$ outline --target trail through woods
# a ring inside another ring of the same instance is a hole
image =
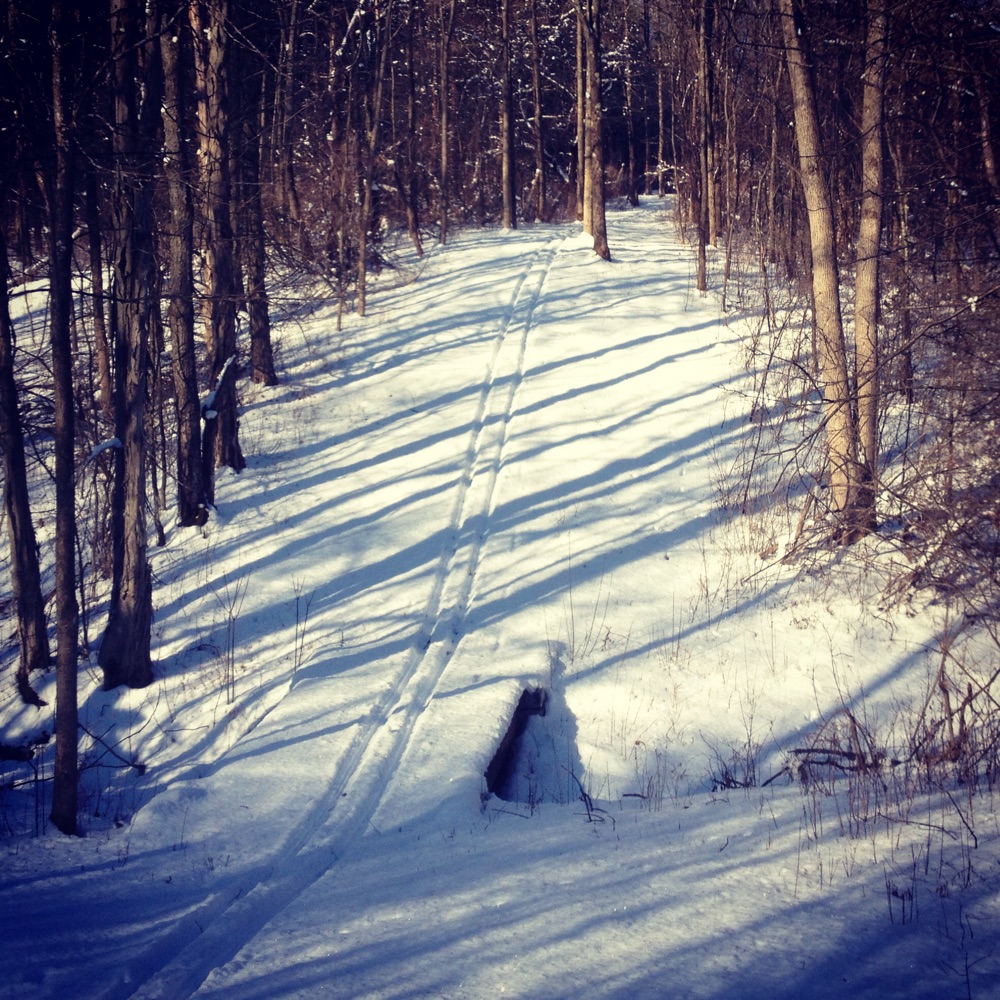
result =
[[[748,525],[722,508],[719,491],[738,458],[750,407],[740,348],[756,321],[693,293],[694,250],[678,241],[664,202],[609,216],[613,262],[597,259],[572,225],[471,232],[381,278],[363,322],[351,317],[338,334],[335,303],[286,313],[277,329],[280,386],[244,389],[245,472],[220,478],[217,511],[205,530],[175,531],[155,560],[157,682],[146,691],[101,693],[95,670],[86,675],[81,717],[92,731],[112,732],[149,770],[90,793],[87,838],[11,838],[1,879],[0,997],[152,998],[661,997],[749,998],[990,996],[996,980],[997,824],[985,803],[977,846],[938,803],[922,803],[920,825],[873,828],[850,839],[850,802],[779,781],[765,788],[719,788],[721,770],[755,765],[759,783],[782,768],[784,753],[850,705],[880,717],[923,690],[937,625],[930,616],[890,621],[831,581],[794,584],[794,567],[763,567]],[[523,690],[546,689],[547,713],[528,719],[509,801],[488,793],[484,775]],[[220,685],[221,662],[234,662],[233,697]]]

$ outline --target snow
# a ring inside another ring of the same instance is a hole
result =
[[[693,292],[693,250],[677,241],[665,202],[609,216],[613,262],[599,260],[573,225],[467,232],[383,278],[365,320],[350,318],[338,334],[334,303],[289,315],[276,332],[282,384],[269,388],[243,386],[245,473],[220,477],[217,510],[204,529],[176,529],[155,553],[157,683],[143,691],[102,692],[96,667],[81,674],[81,722],[103,740],[88,756],[86,838],[8,836],[0,890],[0,998],[154,998],[654,997],[733,998],[996,996],[999,832],[990,798],[914,798],[904,823],[857,823],[847,781],[803,788],[778,777],[791,749],[850,710],[873,728],[891,726],[924,696],[942,623],[932,607],[880,610],[857,573],[836,562],[811,576],[759,558],[773,531],[761,517],[734,517],[721,507],[719,488],[737,459],[749,405],[740,356],[755,317],[720,313],[717,299]],[[516,802],[490,796],[483,777],[523,689],[547,689],[547,714],[528,718]],[[11,703],[3,706],[4,743],[51,722]],[[5,804],[8,825],[30,826],[35,802],[13,791]],[[756,788],[720,788],[723,773],[744,777],[754,769]]]
[[[88,462],[94,461],[103,453],[108,450],[118,449],[122,447],[120,439],[116,437],[113,437],[101,442],[92,449],[88,457]]]

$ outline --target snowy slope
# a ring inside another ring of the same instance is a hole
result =
[[[176,532],[156,556],[158,682],[145,692],[100,693],[95,675],[85,678],[83,722],[148,764],[148,772],[96,797],[91,835],[83,840],[11,838],[2,878],[0,997],[657,997],[989,997],[997,970],[997,822],[983,803],[974,846],[969,825],[936,802],[920,803],[921,822],[848,836],[854,806],[843,797],[787,785],[711,791],[722,770],[756,767],[760,783],[781,769],[786,751],[847,706],[879,722],[922,694],[939,624],[929,611],[911,618],[879,612],[838,578],[794,583],[794,568],[761,564],[752,525],[728,519],[718,495],[746,429],[740,347],[754,319],[720,315],[717,299],[692,292],[692,250],[678,243],[662,204],[611,216],[613,263],[598,260],[572,226],[463,234],[383,282],[367,319],[336,328],[334,305],[288,317],[279,330],[283,385],[248,392],[243,428],[250,468],[219,483],[219,512],[204,531]],[[515,803],[489,795],[484,775],[523,689],[548,691],[547,714],[528,719]],[[231,649],[233,697],[222,690]]]

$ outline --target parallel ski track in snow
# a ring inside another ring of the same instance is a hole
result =
[[[555,238],[536,251],[520,273],[493,345],[469,439],[465,463],[451,515],[448,541],[439,557],[423,619],[404,666],[343,757],[325,794],[284,842],[272,866],[216,893],[184,918],[144,954],[103,996],[103,1000],[123,1000],[128,997],[174,1000],[191,996],[214,970],[229,962],[272,918],[333,867],[355,838],[362,836],[375,813],[412,736],[415,723],[432,698],[460,642],[488,528],[515,398],[523,376],[525,356],[534,313],[553,263],[565,238]]]

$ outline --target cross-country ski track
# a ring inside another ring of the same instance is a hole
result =
[[[209,972],[233,958],[243,944],[314,881],[326,873],[369,825],[413,736],[414,727],[438,687],[459,644],[490,519],[506,434],[523,368],[533,312],[560,241],[555,239],[528,255],[495,338],[481,391],[468,402],[475,405],[464,468],[454,492],[456,498],[422,621],[397,678],[359,729],[325,792],[271,866],[254,885],[240,885],[240,896],[220,905],[218,898],[185,919],[186,927],[176,929],[170,961],[137,988],[131,973],[126,991],[117,990],[108,996],[185,997],[193,993]],[[271,727],[281,727],[281,705],[268,721]]]

